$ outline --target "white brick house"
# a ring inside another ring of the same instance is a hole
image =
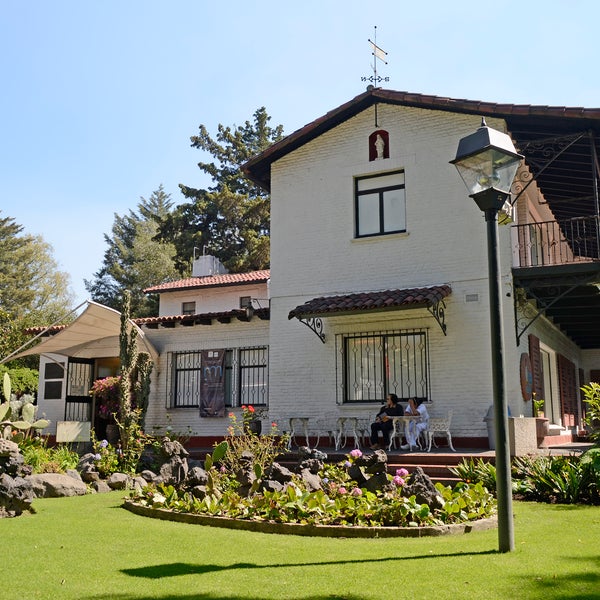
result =
[[[459,446],[471,447],[487,445],[486,413],[492,402],[486,231],[484,219],[452,165],[459,139],[475,131],[484,115],[489,126],[509,133],[525,158],[513,190],[514,224],[500,227],[506,393],[512,416],[532,416],[531,390],[546,399],[546,412],[555,434],[570,434],[582,425],[579,386],[600,374],[600,255],[598,251],[598,191],[600,110],[504,105],[371,89],[296,131],[244,165],[248,177],[271,193],[271,271],[237,275],[218,274],[157,286],[148,291],[160,293],[160,316],[136,322],[158,353],[146,429],[170,423],[177,431],[191,430],[203,446],[226,432],[227,418],[200,418],[197,397],[188,402],[178,399],[175,383],[201,350],[227,349],[232,363],[227,405],[235,407],[245,402],[269,407],[269,419],[285,425],[290,416],[334,419],[340,416],[372,417],[387,394],[426,397],[431,414],[453,412],[452,433]],[[245,360],[253,376],[245,381],[240,367]]]

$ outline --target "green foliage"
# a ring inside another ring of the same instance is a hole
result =
[[[460,478],[465,482],[470,484],[474,483],[481,482],[483,486],[493,493],[496,491],[496,470],[495,465],[480,458],[475,460],[471,457],[468,459],[463,459],[456,467],[449,467],[449,470],[456,476]]]
[[[586,403],[585,418],[585,422],[589,428],[589,438],[596,442],[600,442],[600,383],[592,382],[589,384],[585,385],[581,388],[584,393],[584,402]]]
[[[69,275],[58,270],[58,266],[52,255],[53,248],[39,236],[23,234],[23,227],[9,217],[0,218],[0,359],[6,358],[28,341],[29,337],[24,333],[27,328],[46,325],[64,317],[71,307],[72,295],[69,289]],[[11,366],[24,366],[35,367],[37,359],[32,356],[11,361]]]
[[[592,453],[583,461],[579,456],[558,456],[516,457],[513,462],[513,483],[514,491],[529,500],[568,504],[581,503],[600,504],[600,484],[599,469],[600,459],[598,454]]]
[[[263,471],[272,464],[276,457],[288,453],[288,437],[279,433],[276,424],[272,422],[270,432],[265,435],[258,435],[249,431],[248,426],[248,417],[249,412],[246,408],[243,412],[243,417],[240,423],[233,412],[229,413],[230,424],[228,428],[227,445],[227,450],[221,461],[226,470],[235,474],[242,466],[242,454],[247,451],[253,455],[255,463],[259,465]]]
[[[543,399],[537,399],[536,394],[534,391],[533,394],[532,400],[534,416],[536,417],[540,415],[543,410],[545,402],[545,400]]]
[[[11,382],[13,392],[18,396],[25,394],[34,394],[37,392],[39,379],[39,374],[38,370],[25,367],[19,367],[9,368],[5,365],[0,365],[0,377],[3,378],[5,373],[9,375]]]
[[[122,455],[120,448],[112,445],[106,440],[98,440],[95,436],[93,429],[91,435],[92,446],[95,457],[94,463],[98,471],[102,477],[108,477],[114,473],[122,471],[121,463]]]
[[[19,445],[26,464],[32,466],[34,473],[65,473],[68,469],[76,469],[80,456],[67,445],[61,444],[55,447],[48,447],[45,439],[41,438],[30,438]]]
[[[146,353],[138,352],[136,341],[137,334],[136,329],[130,327],[130,293],[125,291],[123,308],[121,312],[120,343],[120,361],[121,375],[119,381],[119,408],[115,419],[119,429],[120,445],[120,466],[125,473],[134,472],[136,468],[143,449],[148,442],[148,438],[143,431],[143,425],[148,402],[150,383],[150,377],[153,366],[150,356]]]
[[[110,237],[105,234],[104,238],[108,247],[104,254],[103,264],[99,271],[95,273],[92,281],[85,281],[85,285],[93,300],[115,309],[119,308],[123,302],[125,290],[130,292],[131,313],[132,317],[144,317],[158,314],[158,306],[157,297],[145,294],[143,289],[171,280],[179,279],[182,274],[175,267],[174,260],[176,252],[174,243],[168,239],[156,240],[160,224],[170,213],[172,205],[169,194],[165,193],[161,184],[148,200],[142,198],[137,207],[137,212],[131,211],[125,216],[115,215]]]
[[[215,159],[211,162],[200,162],[198,167],[212,178],[214,185],[207,190],[193,188],[183,185],[179,186],[188,202],[178,206],[161,227],[161,239],[174,242],[177,248],[177,267],[180,272],[187,270],[194,248],[203,248],[220,259],[231,272],[241,272],[269,268],[270,201],[266,193],[247,179],[242,172],[242,165],[283,137],[282,125],[273,128],[269,126],[270,119],[264,106],[254,112],[252,121],[246,121],[244,125],[233,128],[219,124],[216,136],[212,138],[204,125],[200,125],[199,135],[191,137],[192,146],[209,154]]]
[[[281,523],[357,526],[397,526],[414,527],[458,523],[495,515],[496,505],[493,497],[480,483],[473,485],[462,483],[457,485],[454,490],[437,483],[441,507],[434,508],[416,501],[415,497],[403,493],[408,473],[401,468],[395,478],[388,475],[389,485],[377,493],[361,488],[348,476],[348,470],[360,452],[354,450],[343,463],[325,466],[321,474],[322,489],[309,491],[301,478],[297,476],[280,490],[262,490],[260,485],[264,470],[259,462],[253,465],[255,480],[248,495],[241,496],[236,485],[232,485],[232,478],[228,476],[224,461],[219,465],[216,459],[223,454],[223,445],[219,445],[205,463],[209,478],[205,497],[199,498],[186,492],[162,485],[148,487],[132,493],[132,499],[145,506],[165,508],[171,510],[239,519],[266,520]]]
[[[34,397],[25,393],[18,398],[12,392],[12,386],[10,376],[5,372],[3,379],[3,389],[4,401],[0,406],[0,437],[19,443],[46,428],[50,424],[47,419],[36,419],[37,408],[34,404]]]

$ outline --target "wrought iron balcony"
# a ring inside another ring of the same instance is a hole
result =
[[[587,216],[558,221],[539,222],[516,225],[512,226],[513,268],[547,267],[600,262],[599,216]]]

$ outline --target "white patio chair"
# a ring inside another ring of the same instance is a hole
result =
[[[446,435],[449,447],[453,452],[457,452],[453,446],[451,434],[450,432],[450,428],[452,416],[452,410],[450,410],[445,417],[429,417],[428,427],[424,432],[427,443],[427,451],[430,452],[432,445],[438,447],[435,441],[435,434],[442,434]]]

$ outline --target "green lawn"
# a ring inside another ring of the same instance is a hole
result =
[[[550,505],[515,502],[515,552],[498,554],[497,530],[434,538],[337,539],[282,536],[181,524],[140,517],[120,508],[122,492],[72,498],[35,500],[36,514],[0,520],[3,562],[0,598],[13,599],[209,600],[240,599],[348,600],[411,599],[521,599],[525,598],[564,599],[600,598],[600,507]]]

